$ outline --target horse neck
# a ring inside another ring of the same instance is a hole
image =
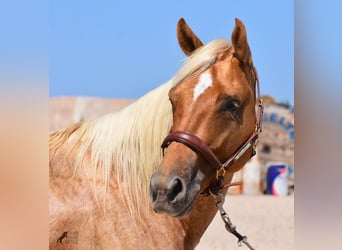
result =
[[[202,236],[209,225],[213,219],[217,211],[213,198],[210,196],[206,197],[202,197],[198,198],[197,203],[193,209],[192,213],[187,217],[183,219],[180,219],[185,233],[185,240],[184,245],[189,246],[188,248],[191,249],[195,247],[199,242]]]
[[[213,219],[218,211],[215,205],[215,200],[211,195],[207,196],[198,195],[196,202],[192,211],[189,216],[179,219],[182,225],[185,233],[185,240],[184,245],[187,246],[186,249],[193,249],[199,242],[202,236]],[[225,176],[226,183],[230,183],[233,176],[229,176]],[[228,189],[222,190],[222,194],[226,195]]]

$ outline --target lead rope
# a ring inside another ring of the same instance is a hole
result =
[[[243,242],[250,250],[256,250],[248,243],[247,239],[247,236],[243,236],[239,233],[236,230],[236,226],[232,224],[232,223],[227,213],[224,209],[223,206],[225,199],[224,194],[220,192],[219,192],[216,194],[214,194],[210,191],[209,190],[210,193],[213,197],[215,201],[215,205],[218,209],[220,211],[220,215],[225,225],[226,230],[234,235],[238,238],[238,246],[241,247]]]

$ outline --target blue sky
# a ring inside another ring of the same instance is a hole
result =
[[[178,71],[185,56],[179,47],[176,37],[176,25],[179,18],[184,17],[187,22],[204,43],[217,38],[226,38],[230,40],[235,17],[240,18],[246,25],[250,47],[252,51],[254,62],[259,74],[262,94],[268,94],[274,96],[277,100],[294,104],[294,8],[293,1],[284,0],[280,1],[263,0],[259,1],[231,1],[225,0],[211,1],[134,1],[130,0],[120,1],[77,1],[56,0],[50,1],[49,20],[49,96],[90,96],[114,98],[137,98],[167,81]]]

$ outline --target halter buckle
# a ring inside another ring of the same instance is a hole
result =
[[[258,104],[259,106],[263,106],[263,98],[261,96],[258,101],[259,103]]]
[[[257,140],[253,146],[253,148],[251,158],[255,156],[256,154],[257,142]]]
[[[222,165],[222,167],[216,171],[216,179],[219,179],[220,176],[224,176],[226,171],[224,165]]]
[[[260,131],[260,126],[256,124],[255,127],[254,133],[255,131],[255,133],[259,133]]]

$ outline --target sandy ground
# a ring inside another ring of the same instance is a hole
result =
[[[255,196],[237,195],[228,195],[225,200],[224,208],[228,213],[233,224],[237,227],[237,231],[241,234],[247,236],[249,242],[255,249],[262,250],[290,250],[294,249],[294,196],[279,197],[266,195]],[[236,237],[225,230],[224,224],[219,214],[217,214],[205,233],[196,249],[197,250],[219,249],[232,250],[248,250],[247,246],[238,247]]]

